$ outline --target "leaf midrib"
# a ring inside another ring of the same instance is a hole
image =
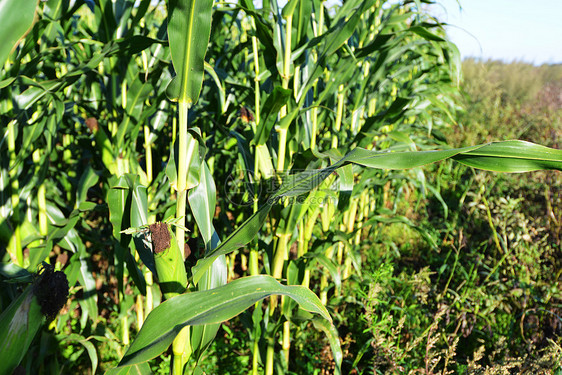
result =
[[[193,33],[193,28],[195,13],[195,6],[196,0],[195,0],[190,3],[190,10],[188,24],[188,30],[187,35],[185,39],[186,43],[186,59],[183,66],[183,71],[181,89],[181,96],[180,100],[186,103],[190,103],[193,101],[187,96],[188,90],[188,78],[189,68],[191,60],[192,49],[191,48],[191,41]]]

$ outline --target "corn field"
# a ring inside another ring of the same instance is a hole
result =
[[[397,222],[421,238],[431,252],[441,247],[431,232],[396,210],[402,195],[415,191],[435,196],[447,218],[447,204],[426,176],[428,165],[441,161],[494,172],[530,172],[540,170],[562,170],[562,151],[514,139],[452,149],[442,131],[453,128],[461,108],[459,51],[446,37],[442,23],[432,17],[428,0],[349,0],[339,3],[316,0],[214,2],[210,0],[133,1],[129,0],[2,0],[0,31],[5,42],[0,51],[0,256],[0,374],[23,373],[200,374],[223,322],[244,317],[248,363],[242,372],[267,375],[303,372],[294,356],[303,349],[298,337],[318,330],[329,345],[327,373],[351,373],[374,344],[370,342],[346,365],[340,321],[353,297],[348,291],[367,277],[365,253],[384,226]],[[430,374],[429,362],[422,369]],[[496,235],[494,246],[502,247]]]

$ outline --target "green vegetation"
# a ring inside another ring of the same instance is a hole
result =
[[[0,56],[5,62],[0,73],[0,280],[0,373],[142,373],[175,374],[470,373],[562,371],[560,265],[562,214],[560,134],[562,73],[558,66],[534,68],[525,64],[465,61],[463,84],[458,51],[420,1],[351,0],[329,9],[324,0],[291,0],[283,7],[269,0],[256,9],[251,1],[216,3],[211,0],[182,0],[163,2],[118,0],[91,2],[49,0],[21,9],[20,31],[4,26],[0,31],[16,47]],[[36,5],[36,21],[18,43],[31,18]],[[1,9],[1,20],[20,17]],[[481,172],[534,172],[514,175]],[[5,0],[12,6],[22,0]]]
[[[559,148],[560,131],[562,121],[560,116],[562,76],[562,65],[545,65],[537,67],[524,63],[514,62],[509,64],[493,61],[481,62],[467,59],[463,64],[463,73],[465,80],[463,89],[467,97],[465,106],[466,110],[458,121],[466,125],[462,131],[451,135],[453,144],[472,144],[499,139],[521,139],[553,147]]]

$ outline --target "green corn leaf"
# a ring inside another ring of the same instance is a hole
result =
[[[221,105],[220,112],[220,113],[224,113],[226,111],[227,107],[226,98],[226,94],[224,86],[213,67],[205,61],[204,67],[205,71],[210,75],[214,82],[217,87],[218,92]]]
[[[146,187],[140,184],[138,180],[138,176],[126,175],[129,179],[130,188],[131,192],[131,209],[130,222],[131,226],[135,227],[139,227],[148,224],[148,205],[147,198]]]
[[[283,234],[287,235],[291,235],[294,229],[300,221],[305,212],[305,210],[309,206],[305,203],[296,202],[284,208],[281,213],[279,228],[276,233],[280,235]]]
[[[142,0],[138,6],[134,17],[132,20],[131,24],[134,25],[138,25],[141,20],[144,17],[148,10],[151,2],[151,0]],[[131,28],[128,32],[133,32],[135,28]]]
[[[276,191],[271,200],[277,200],[278,198],[296,196],[306,193],[320,185],[326,178],[340,167],[344,165],[341,160],[336,163],[328,167],[322,169],[306,170],[299,173],[286,176],[283,180],[283,183],[280,188]]]
[[[215,213],[216,201],[216,187],[213,179],[206,162],[204,162],[202,166],[202,170],[200,174],[200,179],[198,185],[189,191],[188,200],[199,229],[206,246],[206,250],[210,251],[212,237],[216,234],[212,221]]]
[[[221,255],[226,255],[250,242],[262,227],[273,204],[273,202],[269,201],[243,223],[231,234],[215,249],[207,254],[204,258],[200,259],[192,269],[193,278],[193,282],[197,284],[207,269],[211,266],[215,259]]]
[[[124,229],[130,227],[130,220],[128,213],[130,210],[130,192],[127,180],[124,175],[119,177],[112,177],[109,181],[110,188],[107,194],[106,200],[109,208],[109,219],[113,229],[113,236],[119,243],[115,248],[115,272],[118,282],[119,291],[123,290],[124,265],[125,259],[125,249],[128,249],[128,238],[120,233]]]
[[[148,363],[144,362],[145,363],[141,363],[133,365],[120,367],[108,370],[105,374],[108,375],[152,375],[153,373]]]
[[[114,39],[114,34],[117,27],[116,21],[113,10],[112,2],[107,0],[101,0],[95,8],[95,12],[96,18],[100,22],[99,31],[98,30],[99,35],[98,37],[102,42],[107,42]]]
[[[310,253],[305,255],[306,258],[311,258],[317,262],[321,265],[326,268],[330,275],[332,280],[335,285],[338,291],[341,287],[341,273],[339,268],[337,264],[332,260],[327,258],[324,254],[318,252],[316,253]]]
[[[0,66],[3,66],[11,51],[19,40],[31,27],[33,23],[36,7],[39,1],[35,0],[2,0],[0,7],[0,40],[2,40],[0,51]]]
[[[348,19],[339,19],[334,26],[323,35],[318,38],[322,40],[321,52],[318,61],[310,75],[307,81],[302,87],[298,96],[303,100],[305,96],[301,94],[307,92],[312,86],[315,80],[320,77],[327,62],[327,59],[333,55],[354,33],[361,18],[362,14],[373,6],[375,0],[368,0],[363,2],[353,11],[349,10],[348,15],[351,14]],[[338,12],[338,14],[345,14],[345,12]]]
[[[69,334],[71,335],[66,335],[62,338],[61,342],[72,342],[83,345],[87,351],[91,361],[92,367],[92,374],[95,374],[98,364],[98,357],[96,349],[93,343],[89,339],[82,336],[78,334]]]
[[[180,330],[187,325],[214,324],[228,320],[244,311],[258,301],[272,295],[284,295],[293,299],[305,310],[319,314],[331,323],[331,317],[316,295],[307,288],[300,286],[284,286],[270,276],[259,275],[238,279],[218,288],[206,291],[182,294],[161,304],[150,313],[137,337],[128,350],[119,365],[133,365],[147,361],[157,356],[166,350]]]
[[[116,149],[120,150],[123,146],[124,139],[126,134],[136,133],[131,129],[136,128],[136,132],[138,135],[138,128],[141,124],[139,119],[143,112],[144,104],[148,99],[154,89],[150,84],[144,83],[137,77],[127,90],[128,92],[127,97],[126,112],[127,114],[119,126],[114,142]]]
[[[63,14],[68,11],[69,4],[69,0],[47,0],[45,4],[43,11],[43,15],[53,20],[60,20]],[[51,44],[55,39],[58,32],[63,33],[62,29],[57,22],[50,22],[45,30],[45,34],[44,34]]]
[[[57,80],[53,80],[45,81],[40,83],[34,82],[29,82],[32,80],[26,80],[26,83],[33,84],[33,85],[20,94],[15,97],[15,101],[20,109],[28,109],[35,103],[46,96],[51,92],[55,92],[60,89],[63,85],[62,81]]]
[[[382,49],[386,49],[396,44],[397,35],[393,33],[389,34],[378,33],[376,37],[369,44],[364,47],[356,49],[355,52],[355,58],[362,58],[367,56]]]
[[[99,154],[101,154],[101,159],[104,165],[107,169],[111,175],[118,175],[118,170],[117,163],[115,157],[114,151],[114,147],[106,133],[104,129],[100,127],[98,122],[95,118],[91,118],[86,120],[86,124],[90,130],[93,134],[95,139],[95,144]]]
[[[505,141],[503,142],[495,142],[483,145],[446,150],[413,152],[393,152],[395,153],[373,151],[357,148],[348,153],[340,162],[349,163],[349,162],[369,167],[385,169],[405,169],[412,168],[451,158],[467,165],[486,170],[498,172],[527,172],[546,169],[562,170],[562,150],[553,149],[523,141]]]
[[[7,263],[2,262],[0,265],[0,275],[4,277],[4,282],[32,282],[32,274],[27,270],[11,262]]]
[[[341,365],[343,358],[343,354],[341,348],[340,342],[338,336],[338,332],[335,326],[326,321],[315,318],[312,322],[315,328],[324,331],[327,336],[333,353],[336,366],[334,370],[334,374],[339,375],[341,374]]]
[[[33,286],[28,286],[25,291],[6,308],[0,316],[0,374],[11,374],[21,361],[26,353],[34,337],[41,326],[43,321],[40,306],[37,299],[33,293]]]
[[[78,183],[76,194],[76,202],[78,206],[81,203],[86,201],[87,197],[88,190],[98,182],[99,176],[93,168],[89,164],[82,174]]]
[[[554,149],[524,141],[507,141],[503,142],[496,142],[488,144],[466,153],[460,153],[452,158],[461,163],[480,169],[499,172],[508,172],[513,173],[552,169],[557,170],[562,170],[562,150]]]
[[[293,50],[295,46],[303,45],[306,40],[307,35],[307,31],[310,30],[310,22],[312,14],[313,5],[313,1],[299,1],[297,9],[295,15],[295,20],[293,20],[293,24],[296,25],[296,36],[297,37],[293,38],[294,42]]]
[[[408,169],[417,167],[451,158],[469,166],[496,172],[526,172],[547,169],[562,170],[562,150],[554,149],[523,141],[505,141],[455,149],[430,151],[396,152],[382,152],[357,148],[351,151],[344,157],[330,166],[322,169],[308,170],[286,177],[280,188],[263,207],[242,224],[216,249],[198,261],[197,265],[193,269],[193,277],[195,284],[212,263],[216,256],[229,253],[249,243],[255,236],[260,229],[274,203],[280,198],[300,195],[306,193],[319,186],[328,176],[339,168],[351,163],[373,168],[386,169]],[[433,243],[429,236],[428,242]]]
[[[262,115],[262,119],[259,124],[257,124],[258,127],[254,136],[254,142],[258,145],[262,145],[268,140],[278,115],[279,110],[287,103],[291,95],[291,90],[284,89],[281,87],[276,87],[266,100],[261,111]]]
[[[147,212],[147,203],[146,188],[138,183],[139,175],[131,174],[126,174],[119,177],[112,177],[110,180],[110,188],[107,195],[107,200],[109,208],[110,218],[113,228],[113,234],[119,245],[115,246],[116,274],[121,289],[123,285],[124,266],[126,265],[133,280],[144,295],[146,289],[146,285],[138,266],[132,255],[131,235],[120,233],[129,227],[139,227],[148,223]],[[153,270],[154,264],[152,255],[148,249],[142,245],[142,240],[137,238],[135,241],[139,255],[148,268]]]
[[[202,277],[197,286],[199,291],[210,290],[226,284],[227,282],[227,267],[225,255],[221,255],[215,260]],[[199,358],[205,351],[213,341],[220,327],[220,324],[207,324],[194,326],[191,333],[191,342],[192,348],[195,354],[195,358]]]
[[[188,130],[191,135],[198,143],[198,147],[196,150],[196,155],[192,158],[188,169],[187,182],[186,188],[189,190],[196,186],[199,182],[201,167],[206,151],[205,144],[201,137],[200,130],[195,128],[192,128]],[[177,167],[179,164],[179,141],[177,138],[174,147],[170,149],[170,156],[166,168],[166,174],[173,188],[177,190],[178,181],[177,172]]]
[[[282,17],[286,19],[293,16],[293,14],[297,6],[300,2],[300,0],[289,0],[285,6],[282,11]]]
[[[472,146],[459,149],[442,150],[434,151],[408,152],[383,152],[368,150],[361,148],[357,148],[348,153],[339,163],[352,163],[362,165],[367,167],[383,169],[407,169],[421,166],[450,158],[462,152],[468,152],[476,149],[479,146]]]
[[[374,5],[375,1],[371,0],[360,2],[360,4],[347,20],[341,19],[338,21],[339,25],[334,29],[329,31],[329,35],[325,42],[322,54],[322,58],[325,58],[331,55],[339,48],[353,35],[363,13],[368,10]],[[340,12],[340,14],[345,14],[344,12]]]
[[[82,311],[82,315],[81,324],[84,324],[88,315],[92,319],[96,319],[98,315],[98,297],[96,291],[96,281],[91,269],[91,265],[88,261],[90,258],[86,251],[86,248],[82,241],[78,238],[76,244],[78,251],[71,259],[71,264],[67,272],[70,273],[76,268],[77,280],[83,288],[84,293],[82,298],[79,301]]]
[[[168,0],[168,35],[173,65],[176,71],[176,75],[167,88],[167,94],[171,99],[191,104],[196,102],[201,90],[204,72],[204,60],[210,36],[213,0]]]
[[[337,170],[337,173],[339,177],[338,186],[339,191],[338,202],[338,210],[342,211],[346,210],[349,206],[350,200],[352,194],[354,178],[353,169],[351,164],[342,167]],[[330,150],[328,153],[330,157],[333,162],[339,159],[342,157],[341,153],[337,150]]]
[[[211,251],[219,245],[219,238],[212,222],[214,216],[216,204],[216,187],[210,171],[205,161],[202,167],[199,184],[189,192],[188,199],[191,211],[195,218],[200,232],[205,244],[206,252]],[[205,273],[198,284],[198,291],[213,289],[227,283],[227,272],[226,257],[223,255],[217,258],[209,269]],[[192,349],[194,350],[197,359],[213,341],[221,324],[208,324],[193,327],[191,334]]]
[[[7,78],[3,80],[0,81],[0,89],[2,89],[9,86],[15,81],[16,77],[10,77],[12,78]]]
[[[61,210],[51,202],[47,201],[48,234],[44,247],[37,248],[36,251],[30,251],[30,269],[34,269],[38,265],[48,256],[54,245],[57,244],[63,248],[69,250],[74,253],[79,253],[83,244],[75,227],[80,219],[81,208],[72,211],[67,219]]]
[[[279,120],[278,127],[284,129],[288,129],[291,124],[295,118],[299,113],[299,108],[295,106],[295,108],[289,112],[286,116]],[[289,101],[292,101],[291,97],[290,99],[289,97]]]

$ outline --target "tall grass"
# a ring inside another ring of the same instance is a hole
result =
[[[481,61],[468,59],[463,62],[463,71],[465,79],[462,89],[466,96],[465,103],[466,115],[459,118],[459,123],[464,126],[463,131],[452,134],[455,144],[474,144],[500,138],[507,139],[519,138],[556,147],[556,141],[560,136],[560,92],[562,85],[562,68],[558,65],[543,65],[538,67],[520,62],[514,62],[509,64],[495,61]]]

